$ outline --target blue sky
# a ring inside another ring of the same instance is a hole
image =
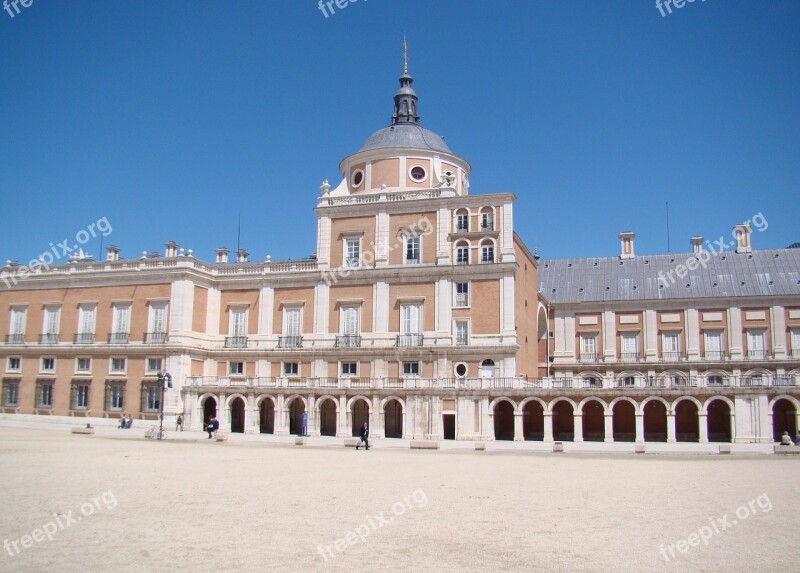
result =
[[[360,0],[324,17],[315,0],[58,2],[35,0],[13,17],[0,10],[0,142],[0,183],[4,220],[0,237],[0,258],[26,262],[105,216],[114,231],[102,241],[120,246],[124,257],[136,257],[173,240],[208,261],[217,246],[237,247],[237,219],[241,216],[241,243],[254,260],[306,257],[315,251],[315,203],[323,178],[338,184],[337,165],[376,130],[388,124],[402,64],[401,43],[406,32],[423,125],[445,136],[451,148],[472,163],[471,193],[515,192],[515,224],[524,241],[547,258],[618,255],[620,230],[635,230],[637,254],[667,252],[665,204],[669,200],[672,252],[689,252],[689,236],[728,237],[732,226],[761,212],[770,226],[753,237],[754,248],[782,248],[800,239],[800,1],[697,0],[663,17],[652,1],[584,1]],[[92,255],[99,256],[99,237],[85,246]]]

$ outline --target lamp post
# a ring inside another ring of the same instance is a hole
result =
[[[158,439],[161,439],[163,432],[164,410],[164,397],[166,388],[172,388],[172,376],[167,372],[163,372],[159,370],[157,373],[157,378],[160,390],[160,425]]]

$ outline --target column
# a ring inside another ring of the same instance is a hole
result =
[[[614,311],[604,311],[602,315],[603,346],[602,353],[603,359],[607,362],[616,361],[616,316]]]
[[[315,407],[316,400],[313,394],[308,396],[307,417],[306,435],[313,436],[319,436],[319,426],[317,422],[318,415],[316,415],[318,411]]]
[[[783,306],[774,306],[770,308],[770,320],[772,348],[773,356],[778,359],[785,358],[787,353],[786,342],[786,330],[785,311]]]
[[[260,295],[260,302],[258,312],[258,334],[264,335],[268,335],[272,334],[273,323],[274,293],[274,289],[271,287],[262,287]]]
[[[226,427],[229,422],[229,407],[225,403],[225,395],[222,393],[220,393],[217,398],[218,400],[217,417],[219,424],[220,429],[226,430],[230,430],[230,428]]]
[[[514,411],[514,441],[524,441],[523,415],[523,411]]]
[[[635,443],[645,443],[644,430],[644,412],[636,412],[635,415],[636,432]],[[669,432],[669,419],[668,421],[668,434]]]
[[[699,343],[700,323],[698,310],[690,308],[686,312],[686,324],[687,346],[687,358],[689,361],[700,360]]]
[[[676,425],[675,414],[669,410],[667,413],[667,443],[676,443]]]
[[[245,416],[246,423],[245,428],[245,433],[254,434],[259,432],[259,410],[255,403],[255,394],[248,394],[247,399],[247,404]]]
[[[552,412],[544,411],[544,432],[543,441],[547,443],[548,442],[553,442],[553,427]]]
[[[339,397],[339,405],[337,413],[337,437],[349,437],[351,432],[347,432],[347,398],[344,394]]]
[[[707,416],[707,412],[698,412],[699,424],[699,443],[708,443],[708,435]]]
[[[647,309],[644,314],[644,332],[645,360],[649,362],[656,361],[658,360],[657,327],[657,318],[656,311]]]
[[[582,412],[575,411],[573,415],[574,417],[574,442],[583,442],[583,438],[582,417],[583,419]]]
[[[275,435],[282,435],[284,436],[289,434],[288,421],[288,416],[286,416],[285,405],[285,397],[283,393],[279,393],[277,397],[275,408]]]
[[[614,442],[613,433],[613,412],[604,412],[604,442]]]
[[[743,352],[742,341],[743,338],[741,308],[730,307],[728,314],[728,340],[730,356],[732,360],[738,359],[742,359]]]
[[[371,420],[370,425],[370,437],[377,438],[383,438],[385,433],[385,426],[384,413],[380,408],[380,396],[376,394],[372,396],[372,403],[370,407],[370,416]]]

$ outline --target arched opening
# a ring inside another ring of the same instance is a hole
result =
[[[582,412],[583,413],[582,420],[583,435],[584,441],[604,441],[605,437],[605,424],[604,409],[602,404],[595,400],[590,400],[583,405]]]
[[[644,407],[644,438],[646,442],[666,442],[668,438],[667,427],[667,409],[663,402],[659,400],[650,400]]]
[[[337,417],[336,406],[333,400],[329,399],[325,399],[320,406],[319,414],[320,418],[320,435],[325,436],[336,436],[337,422]]]
[[[230,431],[233,433],[244,433],[245,421],[245,403],[243,399],[239,397],[235,397],[230,404]]]
[[[542,405],[537,400],[532,400],[525,405],[523,412],[523,431],[524,439],[530,441],[542,441],[544,437],[544,413]]]
[[[259,421],[260,433],[270,434],[274,434],[274,415],[275,409],[272,400],[268,399],[263,399],[259,408]]]
[[[494,411],[494,432],[496,440],[514,440],[514,408],[512,404],[504,399],[495,404]]]
[[[384,409],[385,433],[385,438],[402,438],[403,432],[403,414],[402,407],[399,401],[394,399],[387,402]]]
[[[360,399],[353,402],[351,407],[352,417],[352,436],[356,437],[360,436],[360,430],[363,426],[366,422],[369,429],[369,406],[365,400]]]
[[[697,406],[692,400],[681,400],[675,408],[676,441],[681,442],[699,442],[699,419]]]
[[[626,400],[621,400],[614,405],[613,412],[613,437],[614,441],[625,442],[634,442],[636,438],[636,423],[635,408],[633,404]]]
[[[485,359],[481,364],[481,378],[493,378],[495,370],[495,365],[494,361],[490,359]]]
[[[296,397],[290,404],[288,409],[289,417],[289,433],[295,435],[302,435],[302,429],[303,415],[305,412],[305,405],[302,399]]]
[[[215,398],[209,396],[204,400],[203,405],[203,421],[204,425],[208,423],[211,419],[217,417],[217,402]]]
[[[708,438],[710,442],[731,442],[731,416],[729,404],[723,400],[714,400],[708,404],[707,410]]]
[[[554,440],[559,441],[574,441],[574,412],[572,404],[564,400],[560,400],[553,408],[552,418],[553,428]]]
[[[772,414],[773,412],[773,437],[775,441],[780,442],[784,431],[788,432],[794,442],[797,433],[796,420],[796,410],[792,402],[786,399],[779,399],[773,405]]]

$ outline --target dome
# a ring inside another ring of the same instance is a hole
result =
[[[415,123],[397,123],[374,132],[356,153],[378,149],[395,148],[405,148],[422,149],[452,154],[451,150],[445,142],[443,137]]]

